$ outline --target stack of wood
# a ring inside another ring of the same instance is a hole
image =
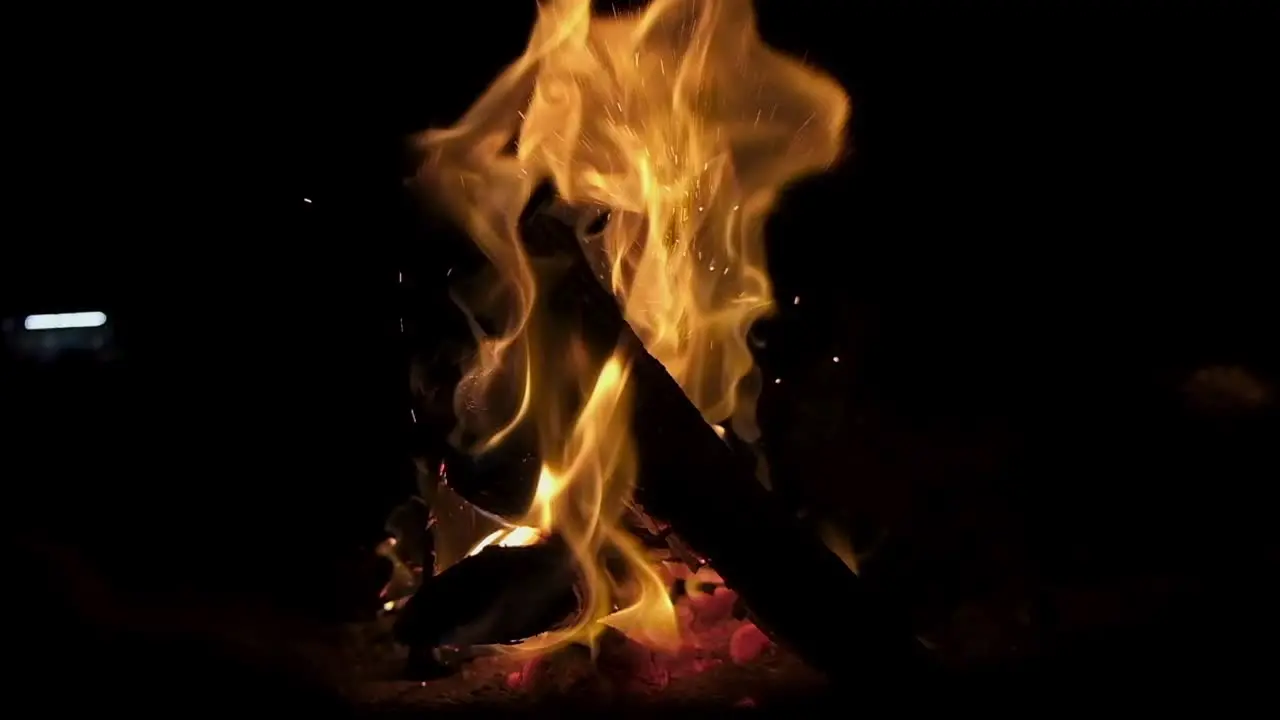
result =
[[[830,674],[882,675],[922,670],[920,652],[904,618],[873,596],[815,534],[784,510],[690,402],[683,391],[624,321],[621,310],[582,252],[574,227],[558,211],[527,213],[522,233],[532,255],[570,259],[568,268],[553,286],[543,288],[547,310],[571,322],[602,357],[620,347],[630,361],[636,419],[632,427],[641,465],[635,507],[629,519],[642,538],[663,547],[671,557],[696,569],[709,562],[743,600],[760,627],[811,665]],[[425,583],[402,613],[396,637],[414,649],[461,643],[512,642],[549,628],[573,613],[570,601],[574,579],[564,548],[554,541],[534,548],[490,548]],[[509,473],[505,481],[510,508],[525,506],[537,475],[526,472],[530,453],[506,447],[500,455],[475,459],[453,458],[455,471],[470,481]],[[473,483],[465,495],[482,503],[494,492]],[[498,615],[515,612],[511,621],[493,622]]]

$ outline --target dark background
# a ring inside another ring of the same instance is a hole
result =
[[[837,171],[788,193],[770,232],[770,260],[782,312],[758,329],[767,384],[761,412],[775,479],[795,508],[820,506],[874,551],[867,570],[965,661],[1070,655],[1083,637],[1100,649],[1081,657],[1156,657],[1177,647],[1177,665],[1222,656],[1230,642],[1270,636],[1268,582],[1277,547],[1264,491],[1276,476],[1275,403],[1227,418],[1189,406],[1184,384],[1197,368],[1234,364],[1275,383],[1273,272],[1263,255],[1277,231],[1273,208],[1276,144],[1274,20],[1261,3],[871,3],[759,2],[763,36],[838,76],[854,98],[851,155]],[[281,608],[294,615],[342,619],[367,602],[365,563],[389,507],[413,490],[407,362],[443,320],[443,275],[467,254],[426,218],[402,182],[414,169],[407,134],[451,122],[521,48],[533,14],[525,3],[425,4],[399,13],[91,13],[24,21],[7,65],[9,235],[0,261],[2,314],[102,308],[114,321],[121,358],[109,366],[33,367],[6,353],[3,369],[5,516],[25,564],[46,579],[22,605],[65,620],[97,602],[56,577],[88,573],[109,591],[164,606],[234,602]],[[399,329],[404,317],[418,330],[412,343]],[[56,678],[60,666],[31,665]]]

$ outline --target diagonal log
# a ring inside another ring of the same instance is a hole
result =
[[[618,305],[584,255],[573,226],[547,211],[528,213],[522,227],[524,242],[533,256],[570,258],[569,266],[543,294],[551,312],[579,323],[588,343],[605,353],[617,344],[630,360],[635,413],[633,432],[640,461],[640,477],[636,496],[647,514],[666,521],[698,555],[705,558],[748,605],[761,628],[816,667],[833,674],[883,674],[923,669],[919,647],[904,617],[880,601],[814,534],[803,527],[748,471],[687,398],[684,392],[625,322]]]

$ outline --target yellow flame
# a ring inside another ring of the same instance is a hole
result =
[[[829,550],[841,560],[855,575],[860,574],[859,566],[861,561],[854,549],[852,541],[848,533],[830,521],[825,520],[818,523],[819,537]]]
[[[518,221],[537,184],[551,180],[565,204],[606,208],[611,215],[601,235],[580,237],[590,258],[608,268],[608,282],[644,345],[669,371],[710,424],[731,421],[736,432],[751,441],[756,438],[754,364],[746,342],[751,324],[774,308],[763,245],[763,224],[784,185],[827,167],[840,156],[849,111],[848,96],[833,79],[763,44],[750,0],[655,0],[638,13],[593,16],[589,0],[550,0],[542,4],[526,52],[497,78],[455,126],[422,135],[428,159],[421,176],[487,256],[499,276],[483,296],[467,297],[467,310],[498,320],[501,331],[487,336],[473,323],[481,345],[457,392],[458,442],[478,453],[498,445],[521,423],[534,424],[545,464],[528,515],[476,545],[528,543],[555,532],[571,547],[584,578],[584,613],[572,628],[528,641],[523,648],[540,650],[595,637],[606,623],[655,646],[676,644],[676,620],[664,586],[639,544],[619,524],[636,479],[625,357],[615,354],[600,366],[590,363],[571,330],[538,313],[538,274],[520,244]],[[604,556],[620,557],[628,569],[623,581],[605,571]]]
[[[490,533],[467,552],[466,556],[470,557],[476,555],[488,547],[492,546],[501,547],[521,547],[533,544],[542,539],[543,533],[537,528],[525,526],[516,526],[507,528],[501,528]]]

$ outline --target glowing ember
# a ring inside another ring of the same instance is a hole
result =
[[[506,547],[517,547],[529,545],[541,539],[544,535],[538,529],[525,526],[517,526],[510,528],[502,528],[491,533],[479,542],[467,553],[467,557],[474,556],[489,546]]]
[[[532,505],[523,518],[477,542],[472,554],[491,544],[520,546],[554,533],[567,541],[583,576],[583,612],[572,627],[532,639],[519,647],[542,651],[573,642],[594,643],[607,625],[644,644],[673,651],[680,646],[682,625],[659,570],[620,522],[637,480],[625,355],[616,353],[600,365],[572,332],[536,305],[540,276],[521,245],[517,223],[536,186],[551,180],[564,203],[609,210],[604,230],[581,237],[587,255],[608,269],[607,281],[622,304],[626,320],[711,424],[730,422],[737,436],[754,441],[755,371],[745,336],[752,323],[773,308],[772,289],[765,267],[762,226],[786,183],[829,166],[840,155],[850,103],[833,79],[763,45],[748,0],[656,0],[638,14],[593,17],[589,0],[551,0],[542,4],[528,47],[452,128],[427,132],[421,138],[428,155],[422,179],[485,253],[499,276],[485,295],[467,298],[469,312],[499,321],[500,333],[486,334],[473,322],[480,347],[454,399],[459,424],[454,443],[477,454],[499,446],[518,426],[535,428],[543,466]],[[758,651],[761,639],[747,632],[737,643],[743,653]],[[622,559],[626,571],[605,570],[604,555]]]

